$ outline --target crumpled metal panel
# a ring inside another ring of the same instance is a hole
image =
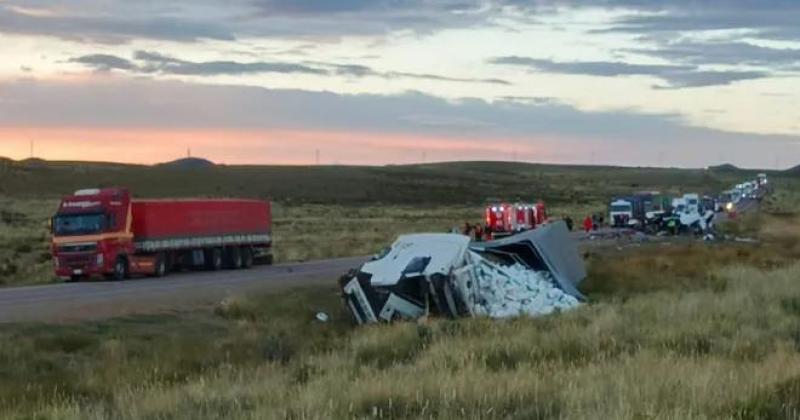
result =
[[[586,270],[575,242],[570,236],[566,225],[562,220],[516,235],[494,241],[471,244],[471,250],[492,254],[511,259],[537,271],[550,271],[561,289],[569,294],[584,301],[585,297],[577,288],[587,275]]]

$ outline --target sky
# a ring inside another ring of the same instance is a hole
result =
[[[57,159],[157,163],[192,154],[227,164],[396,164],[458,160],[493,160],[637,166],[703,167],[723,163],[762,168],[784,168],[800,164],[800,1],[793,0],[227,0],[0,0],[0,157]]]

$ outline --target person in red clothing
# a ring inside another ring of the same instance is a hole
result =
[[[584,221],[583,225],[584,229],[587,234],[593,229],[594,225],[594,223],[591,216],[587,216]]]

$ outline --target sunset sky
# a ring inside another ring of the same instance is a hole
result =
[[[747,167],[782,168],[800,164],[800,0],[562,0],[157,0],[0,0],[0,157],[28,158],[32,142],[35,156],[48,159],[91,160],[154,163],[185,156],[187,151],[222,163],[289,164],[324,164],[377,164],[456,160],[513,160],[539,162],[702,167],[727,162]]]

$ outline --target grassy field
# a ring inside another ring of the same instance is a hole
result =
[[[417,232],[443,232],[467,222],[481,222],[483,204],[491,198],[532,200],[541,199],[546,202],[551,215],[558,217],[568,215],[579,221],[589,213],[604,212],[609,196],[640,190],[685,191],[717,191],[745,175],[740,173],[686,170],[551,166],[515,163],[460,163],[383,167],[224,167],[185,170],[170,168],[101,164],[0,162],[0,285],[40,284],[54,281],[48,251],[47,221],[57,207],[60,196],[82,187],[125,185],[141,197],[179,196],[242,197],[271,198],[274,202],[276,260],[283,262],[372,254],[390,243],[398,234]]]
[[[588,256],[590,277],[582,287],[592,302],[573,312],[543,318],[495,322],[479,319],[453,321],[439,320],[363,328],[353,328],[334,289],[299,289],[277,295],[230,298],[210,308],[171,315],[143,316],[72,325],[14,325],[0,327],[0,418],[87,419],[214,419],[445,418],[594,419],[689,418],[788,419],[800,417],[800,272],[799,217],[765,216],[758,221],[759,244],[658,245]],[[318,310],[331,314],[331,321],[324,324],[313,319]]]
[[[469,162],[377,167],[319,166],[221,166],[203,169],[184,169],[106,164],[62,163],[4,163],[0,161],[0,195],[33,198],[55,198],[76,189],[97,186],[126,186],[142,197],[189,196],[214,196],[268,198],[291,204],[305,203],[348,206],[361,205],[479,205],[492,198],[533,200],[542,199],[550,203],[593,204],[607,201],[611,195],[655,189],[668,193],[677,193],[683,190],[698,192],[717,192],[745,176],[746,172],[668,169],[562,166],[499,162]]]
[[[666,243],[588,252],[589,278],[582,286],[591,303],[575,311],[543,318],[495,322],[483,319],[439,320],[364,328],[353,328],[334,288],[299,289],[275,295],[236,297],[194,311],[66,325],[0,325],[0,418],[19,419],[249,419],[409,418],[628,419],[788,419],[800,417],[800,219],[795,207],[800,201],[795,179],[778,179],[778,192],[764,204],[764,212],[743,217],[725,227],[727,231],[757,239],[757,243]],[[444,166],[342,169],[350,176],[350,200],[325,203],[325,188],[275,193],[271,184],[240,190],[275,198],[275,239],[280,261],[371,253],[401,232],[446,230],[467,220],[477,221],[484,194],[469,193],[460,183],[481,178],[480,169],[508,181],[519,169],[531,174],[530,194],[539,186],[553,213],[576,216],[603,209],[606,197],[618,189],[677,189],[678,184],[709,190],[740,176],[699,171],[646,171],[550,167],[457,164]],[[5,167],[6,173],[24,174],[43,194],[33,198],[18,180],[4,184],[0,212],[2,280],[7,284],[49,280],[45,228],[58,192],[85,185],[92,171],[102,171],[109,183],[132,181],[148,195],[227,195],[227,186],[201,192],[174,189],[191,177],[151,186],[159,178],[130,167],[90,167],[82,171],[70,165],[42,170],[66,173],[49,184],[36,169]],[[417,190],[415,199],[407,195],[411,189],[393,184],[371,190],[386,173],[404,170],[417,186],[426,171],[446,171],[452,184],[431,177],[433,191],[449,191],[441,203],[425,205],[433,196],[429,190]],[[207,185],[229,185],[236,176],[218,174]],[[319,323],[313,316],[320,310],[331,315],[331,322]],[[253,168],[217,168],[235,173]]]

